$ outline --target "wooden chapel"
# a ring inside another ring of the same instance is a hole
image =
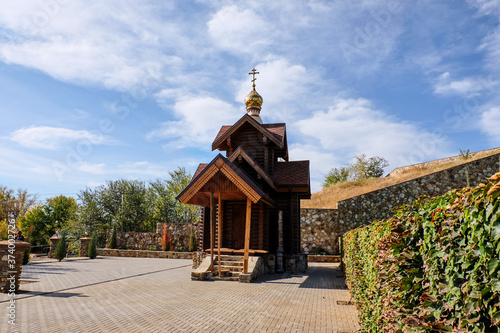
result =
[[[224,271],[221,267],[221,256],[243,256],[242,269],[241,274],[249,274],[249,256],[277,260],[270,271],[286,269],[297,260],[304,260],[307,268],[307,256],[300,257],[300,199],[309,199],[311,194],[310,187],[309,161],[289,161],[286,127],[284,123],[264,124],[260,116],[263,99],[255,89],[255,75],[259,73],[253,68],[252,90],[245,99],[247,113],[234,124],[222,127],[212,143],[212,149],[221,151],[210,163],[199,165],[189,185],[176,197],[182,203],[202,206],[202,232],[200,244],[205,255],[205,273],[220,277]]]

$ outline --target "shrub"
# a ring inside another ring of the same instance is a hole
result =
[[[117,245],[117,234],[116,227],[113,227],[113,229],[110,240],[109,246],[111,249],[115,249]]]
[[[94,232],[91,237],[90,244],[89,242],[88,252],[87,254],[90,259],[95,259],[97,255],[97,237],[95,232]]]
[[[55,250],[54,255],[55,258],[59,260],[59,262],[66,257],[67,253],[67,248],[68,246],[66,240],[66,236],[65,232],[63,232],[61,238],[60,238]]]
[[[345,235],[343,247],[344,253],[343,261],[347,283],[357,304],[363,331],[376,332],[386,331],[397,332],[499,332],[500,316],[500,217],[500,172],[490,178],[490,184],[482,184],[477,187],[451,191],[444,195],[433,199],[421,198],[412,205],[400,208],[392,219],[376,222],[366,227],[353,230]]]
[[[191,228],[189,244],[189,252],[192,252],[197,250],[197,245],[196,236],[194,231],[193,228]]]

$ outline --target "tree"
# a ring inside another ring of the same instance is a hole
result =
[[[182,223],[198,223],[200,215],[200,211],[198,207],[191,205],[182,204],[174,198],[181,193],[187,185],[191,182],[192,176],[190,173],[188,173],[184,167],[180,167],[175,171],[169,173],[171,179],[167,181],[167,188],[175,203],[171,215],[171,221]]]
[[[197,243],[195,233],[193,229],[191,228],[190,236],[189,247],[189,252],[192,252],[197,250]]]
[[[382,176],[384,172],[384,168],[388,166],[388,161],[383,158],[376,156],[368,158],[363,154],[360,156],[355,156],[355,163],[346,165],[339,168],[334,168],[326,175],[323,187],[325,188],[333,184],[349,181],[354,181],[372,178],[377,178]]]
[[[61,237],[58,242],[58,243],[54,252],[54,257],[59,260],[59,262],[66,257],[67,253],[67,249],[66,234],[67,233],[63,232]]]
[[[24,189],[13,190],[4,186],[0,186],[0,239],[7,239],[8,235],[7,229],[8,221],[14,218],[16,225],[19,225],[19,220],[30,208],[34,206],[37,199],[37,195],[30,194]]]
[[[117,236],[116,227],[113,227],[113,230],[111,235],[109,247],[112,249],[115,249],[117,244]]]
[[[27,231],[27,241],[31,242],[34,245],[47,244],[50,237],[54,234],[56,230],[70,229],[68,227],[73,223],[77,216],[78,204],[74,198],[61,195],[59,196],[47,199],[44,205],[38,204],[30,208],[26,214],[21,217],[20,221],[20,225],[23,230]]]
[[[87,254],[90,259],[95,259],[97,255],[97,236],[95,232],[92,234],[88,249]]]

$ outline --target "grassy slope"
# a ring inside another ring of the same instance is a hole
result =
[[[315,208],[332,209],[337,208],[337,202],[400,183],[439,171],[492,155],[498,154],[498,151],[483,154],[479,153],[473,157],[467,160],[461,159],[457,161],[445,163],[429,167],[423,167],[420,163],[402,173],[391,175],[386,177],[370,179],[352,182],[346,182],[332,185],[318,192],[312,194],[311,200],[301,200],[301,208]]]

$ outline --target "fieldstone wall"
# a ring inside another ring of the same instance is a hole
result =
[[[392,214],[392,210],[396,207],[413,202],[421,195],[427,195],[432,197],[441,195],[453,189],[463,188],[467,186],[467,173],[469,177],[469,183],[471,187],[487,182],[488,178],[500,170],[499,163],[500,154],[476,160],[469,163],[457,166],[412,180],[338,202],[338,211],[339,217],[337,222],[341,225],[346,226],[345,231],[368,224],[375,220],[391,218]]]
[[[193,259],[193,254],[196,252],[185,252],[163,251],[134,250],[107,249],[97,249],[97,255],[100,256],[128,257],[149,258],[156,258],[179,259]]]
[[[117,232],[117,249],[139,250],[160,251],[162,246],[163,230],[163,223],[157,223],[157,233],[133,232]],[[201,224],[168,223],[167,225],[168,234],[170,238],[172,246],[171,249],[176,251],[179,250],[188,251],[189,247],[189,237],[192,229],[194,230],[196,238],[198,236]],[[106,244],[108,244],[113,230],[108,230],[107,235]]]
[[[439,196],[451,190],[467,186],[467,173],[469,177],[469,183],[471,187],[486,182],[489,177],[500,170],[499,164],[500,154],[476,160],[412,180],[338,202],[338,209],[301,209],[301,238],[302,252],[308,254],[314,254],[316,249],[321,248],[332,254],[340,254],[339,238],[348,231],[367,224],[379,219],[391,218],[393,209],[402,205],[411,203],[423,195],[434,196]]]
[[[335,253],[339,253],[338,246],[338,237],[346,232],[341,224],[338,223],[338,211],[335,209],[301,209],[301,217],[300,221],[301,231],[301,241],[302,253],[309,254],[314,254],[317,249],[321,248],[331,254]]]

